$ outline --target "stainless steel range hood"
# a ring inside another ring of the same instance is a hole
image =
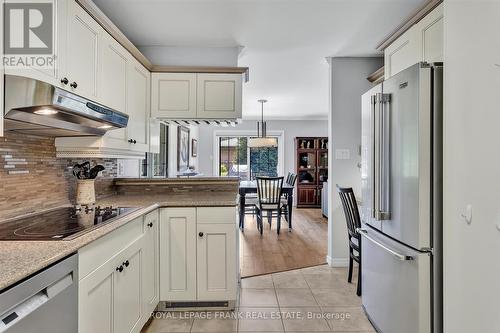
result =
[[[5,130],[37,135],[55,137],[88,136],[102,136],[109,130],[126,127],[128,123],[128,115],[114,110],[49,84],[38,80],[19,76],[5,75]]]

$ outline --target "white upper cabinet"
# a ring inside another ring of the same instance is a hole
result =
[[[129,120],[127,128],[127,140],[131,140],[131,149],[143,151],[148,151],[149,136],[150,100],[150,72],[137,61],[131,58],[128,63],[127,86],[127,112],[129,116]]]
[[[168,119],[236,119],[241,118],[242,102],[242,74],[236,74],[168,73],[152,73],[151,112],[152,117]]]
[[[415,27],[419,36],[419,40],[421,40],[422,50],[422,60],[430,63],[435,62],[441,62],[444,60],[443,51],[443,5],[441,4],[419,22],[417,23]]]
[[[99,45],[104,31],[102,27],[81,7],[73,0],[68,1],[68,10],[66,54],[66,75],[63,76],[69,80],[66,88],[77,94],[94,100],[98,100],[99,63]]]
[[[242,112],[242,74],[198,74],[197,81],[197,118],[206,119],[214,118],[225,119],[223,118],[232,119],[241,118]]]
[[[386,79],[411,66],[418,62],[424,61],[427,62],[441,62],[444,60],[443,55],[443,5],[441,4],[413,26],[387,47],[384,52],[385,62],[385,77]]]
[[[410,29],[401,36],[388,47],[384,50],[385,56],[385,74],[386,78],[392,76],[418,62],[419,62],[421,50],[421,45],[417,44],[416,34],[416,30]]]
[[[182,118],[187,119],[192,118],[196,118],[196,74],[190,73],[152,73],[151,111],[153,117],[164,118]]]
[[[116,110],[126,113],[127,91],[127,83],[128,61],[129,56],[127,51],[109,35],[105,32],[102,39],[101,47],[100,70],[99,98],[103,104]]]

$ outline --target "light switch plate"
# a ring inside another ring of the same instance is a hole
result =
[[[350,150],[348,149],[336,149],[335,152],[335,159],[340,160],[349,160],[350,158]]]

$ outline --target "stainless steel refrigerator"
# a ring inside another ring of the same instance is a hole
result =
[[[362,304],[372,323],[380,333],[442,333],[442,79],[443,75],[442,64],[419,63],[391,77],[362,96],[362,227],[359,231],[362,236]]]

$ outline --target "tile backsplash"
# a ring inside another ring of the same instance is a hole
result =
[[[73,203],[76,185],[76,180],[72,173],[71,166],[88,159],[57,159],[54,139],[7,132],[4,137],[0,137],[0,220],[32,211],[55,207],[65,204]],[[96,182],[96,193],[98,197],[114,193],[113,180],[117,174],[116,159],[95,159],[90,161],[92,165],[101,164],[107,169],[99,175]]]

